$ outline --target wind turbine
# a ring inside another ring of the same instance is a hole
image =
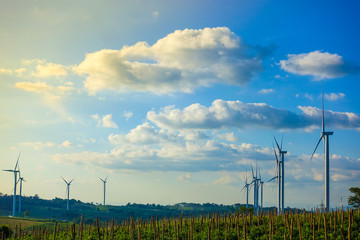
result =
[[[75,179],[73,179],[69,182],[67,182],[62,176],[62,178],[67,185],[67,191],[66,189],[67,197],[67,210],[69,210],[69,196],[70,186],[71,182]]]
[[[258,214],[258,206],[259,204],[258,205],[259,198],[258,200],[259,190],[259,183],[260,179],[257,176],[257,166],[256,168],[256,172],[255,176],[254,173],[252,165],[251,165],[253,180],[250,184],[254,184],[254,211],[257,216]]]
[[[260,209],[262,212],[263,204],[263,185],[264,183],[261,178],[261,173],[259,170],[259,177],[260,175],[259,182],[261,189],[261,202]]]
[[[274,137],[275,141],[278,148],[280,164],[281,168],[281,210],[283,213],[284,209],[284,156],[287,152],[288,151],[283,151],[282,148],[283,140],[283,136],[282,138],[280,147],[275,137],[274,135]]]
[[[19,167],[19,179],[18,181],[20,182],[20,186],[19,201],[19,212],[21,212],[21,206],[22,190],[22,184],[23,180],[25,182],[27,181],[22,177],[21,176],[21,172]]]
[[[248,183],[247,180],[247,174],[246,172],[245,184],[241,191],[244,191],[242,190],[246,189],[246,208],[248,208],[248,201],[249,187],[252,185]]]
[[[104,181],[103,179],[99,177],[99,179],[103,182],[104,186],[104,191],[103,202],[103,206],[105,206],[105,198],[106,188],[107,178],[109,177],[104,178],[106,179]]]
[[[12,216],[15,217],[16,200],[16,194],[17,178],[17,174],[19,171],[18,169],[17,171],[19,158],[21,153],[20,152],[14,169],[15,170],[2,170],[4,171],[13,172],[14,174],[14,187],[13,204],[13,212]]]
[[[281,161],[279,159],[275,149],[274,144],[273,147],[274,153],[276,160],[276,172],[274,177],[267,182],[270,182],[274,180],[277,179],[278,189],[278,214],[281,214]]]
[[[324,108],[324,100],[323,89],[322,92],[322,130],[320,138],[315,148],[310,160],[312,159],[322,139],[324,144],[325,158],[325,208],[326,212],[329,212],[330,206],[330,196],[329,183],[330,185],[329,178],[329,136],[334,134],[332,133],[334,132],[326,132],[325,127]]]

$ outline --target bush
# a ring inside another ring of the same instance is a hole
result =
[[[0,225],[0,237],[2,234],[5,238],[9,238],[11,236],[12,232],[12,231],[9,226],[10,225],[2,224],[4,225]]]

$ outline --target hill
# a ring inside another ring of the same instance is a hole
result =
[[[28,197],[24,196],[22,198],[22,213],[17,212],[16,217],[26,217],[46,219],[53,219],[70,221],[79,219],[84,214],[88,222],[93,222],[97,217],[101,220],[107,220],[114,219],[118,221],[129,219],[131,216],[135,218],[149,219],[153,216],[172,218],[173,217],[177,217],[181,214],[185,217],[213,214],[215,212],[229,212],[233,213],[244,205],[239,204],[229,205],[206,203],[202,204],[194,203],[180,203],[172,205],[144,204],[129,203],[123,206],[114,206],[110,205],[104,206],[91,203],[86,203],[73,199],[70,200],[70,211],[66,210],[66,199],[55,198],[51,200],[42,199],[36,195]],[[5,195],[0,193],[0,216],[10,216],[12,213],[12,207],[13,195]]]

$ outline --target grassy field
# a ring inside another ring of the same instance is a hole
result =
[[[251,212],[238,212],[234,214],[228,213],[214,213],[197,217],[183,218],[181,214],[178,218],[163,218],[153,217],[147,220],[137,219],[131,218],[127,220],[119,222],[113,221],[100,221],[97,218],[92,224],[85,224],[85,218],[82,217],[79,223],[71,222],[35,221],[24,219],[5,218],[0,220],[9,224],[12,219],[12,226],[19,224],[29,224],[21,226],[23,230],[14,232],[11,238],[33,240],[45,239],[66,240],[85,239],[114,240],[118,239],[123,240],[134,240],[138,239],[155,240],[238,240],[242,239],[247,240],[278,240],[289,239],[312,240],[322,239],[329,240],[333,239],[340,240],[347,240],[360,239],[360,210],[348,209],[346,211],[338,210],[327,213],[323,213],[318,210],[309,212],[303,211],[289,212],[279,215],[275,212],[262,213],[258,216],[254,216]],[[29,230],[25,230],[23,226],[27,226]]]
[[[17,226],[19,227],[21,224],[21,228],[24,229],[28,229],[33,227],[34,226],[38,226],[46,224],[50,224],[51,222],[45,220],[33,219],[16,218],[10,217],[4,217],[0,216],[0,225],[6,224],[7,226],[8,224],[13,231],[16,227]]]

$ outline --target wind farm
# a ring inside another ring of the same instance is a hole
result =
[[[323,3],[316,1],[234,1],[105,1],[33,1],[19,0],[2,2],[0,10],[0,142],[0,215],[15,221],[19,218],[48,218],[59,221],[74,221],[75,227],[49,226],[49,233],[38,231],[50,239],[55,228],[70,238],[82,238],[78,228],[81,221],[93,238],[111,239],[111,224],[114,219],[114,236],[120,232],[120,224],[127,226],[127,238],[136,238],[140,228],[140,239],[205,239],[238,239],[291,239],[311,239],[325,239],[325,225],[327,239],[346,238],[357,233],[357,205],[353,200],[360,183],[360,154],[358,140],[360,136],[360,44],[360,34],[358,30],[360,3],[343,4],[337,1]],[[137,219],[150,221],[141,227]]]

